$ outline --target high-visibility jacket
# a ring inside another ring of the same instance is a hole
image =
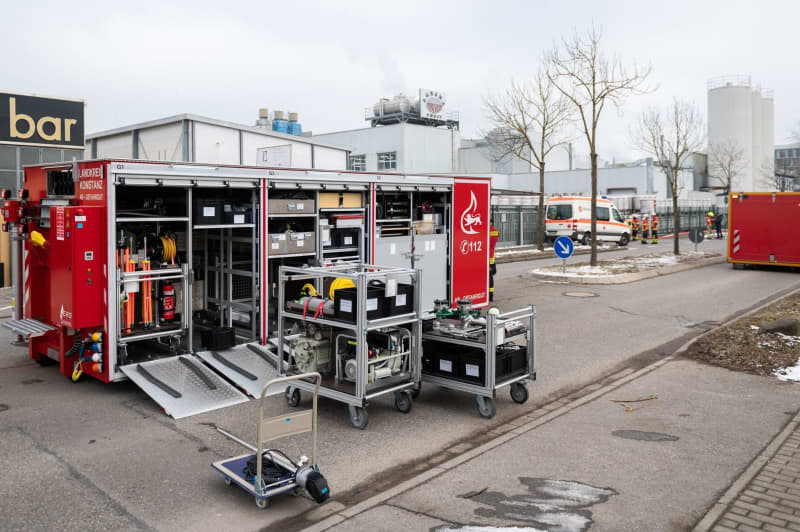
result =
[[[651,227],[653,232],[656,232],[658,229],[658,218],[659,217],[655,216],[652,218]]]
[[[648,219],[644,218],[642,221],[642,231],[643,233],[648,231],[649,224]]]
[[[497,242],[499,238],[499,232],[493,225],[490,226],[489,253],[490,257],[489,262],[490,265],[495,263],[495,250]]]

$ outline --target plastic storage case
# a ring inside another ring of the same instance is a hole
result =
[[[213,199],[195,198],[193,202],[193,222],[197,225],[216,225],[222,223],[223,215],[223,206],[221,200],[217,199]]]
[[[233,328],[223,327],[218,327],[209,330],[203,331],[201,337],[202,345],[210,350],[224,350],[233,347],[235,343],[235,333]]]
[[[352,323],[356,323],[357,299],[357,289],[354,287],[337,289],[334,293],[334,313],[335,319]],[[377,319],[384,317],[383,304],[383,288],[368,287],[366,303],[368,320]]]

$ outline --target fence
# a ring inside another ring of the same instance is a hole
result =
[[[497,247],[500,248],[537,245],[536,228],[538,216],[538,208],[534,206],[516,206],[492,205],[492,215],[494,226],[498,229],[499,235]],[[693,228],[705,228],[705,219],[709,211],[723,214],[723,228],[727,228],[727,205],[722,206],[679,206],[681,231],[687,231]],[[656,212],[659,218],[659,233],[663,235],[673,233],[673,226],[672,205],[657,205]]]

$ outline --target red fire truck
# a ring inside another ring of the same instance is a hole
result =
[[[199,383],[206,382],[214,360],[195,360],[199,345],[214,346],[221,328],[240,345],[267,346],[275,331],[278,266],[326,265],[340,260],[420,269],[421,307],[431,309],[437,299],[452,301],[469,298],[475,308],[488,305],[488,276],[490,180],[442,175],[413,175],[260,168],[117,160],[95,160],[25,168],[24,187],[14,199],[6,197],[7,227],[21,241],[21,314],[5,325],[28,339],[31,359],[56,362],[65,376],[87,375],[109,383],[127,378],[134,364],[147,379],[147,365],[170,356],[196,373]],[[196,412],[228,405],[223,381],[208,405],[196,405]],[[168,384],[160,388],[171,395]]]
[[[728,228],[728,262],[735,264],[752,264],[800,267],[800,193],[758,193],[738,192],[730,194],[729,201]]]

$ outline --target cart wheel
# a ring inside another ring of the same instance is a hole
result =
[[[523,404],[528,400],[529,396],[528,390],[524,384],[519,382],[510,384],[510,394],[513,401],[519,404]]]
[[[495,416],[496,412],[494,401],[491,397],[479,396],[476,397],[477,401],[478,409],[480,416],[489,419],[493,418]]]
[[[300,496],[301,492],[299,487],[292,489],[292,495],[296,497],[299,496]]]
[[[299,389],[292,387],[288,387],[285,393],[286,400],[289,406],[295,407],[300,403],[301,395]]]
[[[263,509],[267,508],[269,505],[269,499],[267,498],[259,497],[255,497],[255,503],[258,508]]]
[[[422,384],[421,383],[415,388],[411,389],[411,395],[412,399],[416,399],[421,393]]]
[[[225,484],[228,486],[230,486],[232,482],[230,477],[227,477],[227,475],[224,479]]]
[[[361,430],[365,429],[368,423],[368,416],[365,408],[349,405],[348,408],[350,416],[350,422],[353,427]]]
[[[409,413],[413,405],[412,394],[404,390],[395,393],[395,406],[397,410],[404,414]]]

